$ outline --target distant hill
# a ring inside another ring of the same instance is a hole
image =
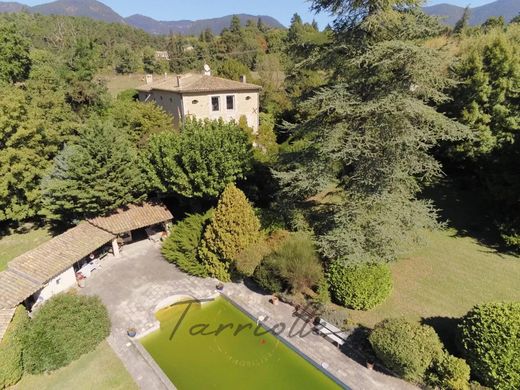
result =
[[[516,16],[520,14],[520,0],[497,0],[497,1],[481,6],[473,8],[470,8],[471,14],[470,12],[469,25],[478,25],[483,23],[489,18],[494,16],[496,17],[503,16],[506,21],[509,21]],[[464,11],[464,7],[455,6],[450,4],[440,4],[423,8],[424,12],[430,15],[444,17],[443,22],[453,26],[461,17]]]
[[[215,34],[220,34],[222,30],[230,25],[232,15],[225,16],[217,18],[200,20],[161,21],[139,14],[124,18],[112,9],[101,2],[94,0],[58,0],[53,2],[43,4],[31,7],[17,2],[0,2],[0,12],[9,13],[19,12],[25,9],[30,12],[51,15],[80,16],[107,22],[128,24],[134,27],[142,29],[151,34],[160,34],[179,33],[185,35],[197,35],[201,32],[209,28]],[[269,16],[259,16],[244,14],[238,14],[243,25],[249,20],[257,21],[260,17],[267,26],[279,28],[285,27],[275,19]]]
[[[0,13],[14,13],[22,11],[25,7],[26,9],[28,7],[20,3],[14,2],[0,2]]]
[[[149,17],[138,14],[126,18],[127,23],[131,25],[142,29],[153,34],[167,34],[171,32],[186,35],[197,35],[201,32],[209,28],[215,34],[220,34],[223,29],[229,26],[233,15],[229,15],[217,18],[197,20],[163,21],[158,21]],[[259,18],[267,25],[272,27],[281,28],[285,27],[273,17],[263,15],[259,16],[244,14],[237,14],[243,25],[249,20],[256,22]]]

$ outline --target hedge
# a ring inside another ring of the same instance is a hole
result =
[[[402,318],[395,319],[386,319],[376,325],[369,337],[369,341],[376,355],[383,363],[388,368],[404,379],[418,383],[424,382],[426,371],[434,360],[438,360],[442,357],[443,349],[442,343],[433,328]]]
[[[12,320],[0,344],[0,389],[4,389],[17,383],[21,378],[23,374],[22,349],[22,338],[28,323],[29,318],[25,309],[23,306],[19,306],[15,312]]]
[[[476,306],[464,316],[459,327],[459,344],[466,359],[471,368],[473,374],[485,385],[497,389],[515,390],[520,388],[520,302],[512,303],[489,303]]]
[[[341,261],[337,261],[332,263],[327,272],[327,277],[330,287],[333,300],[342,305],[357,310],[367,310],[372,308],[385,301],[390,294],[392,289],[392,279],[389,267],[385,264],[345,264]]]
[[[95,349],[97,345],[110,334],[110,322],[107,310],[98,297],[91,297],[68,294],[59,294],[48,301],[39,309],[31,321],[23,338],[23,358],[24,368],[28,373],[35,374],[54,370],[67,365],[82,355]]]

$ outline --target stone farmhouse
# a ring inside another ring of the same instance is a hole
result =
[[[174,126],[178,128],[186,118],[191,116],[201,119],[222,119],[226,121],[234,120],[238,123],[241,117],[245,117],[249,126],[256,134],[259,124],[259,94],[261,87],[254,84],[247,83],[245,76],[241,76],[241,81],[236,81],[213,76],[206,64],[204,74],[188,74],[173,76],[160,76],[157,80],[151,75],[146,76],[146,84],[138,88],[139,100],[143,102],[153,101],[173,116]]]

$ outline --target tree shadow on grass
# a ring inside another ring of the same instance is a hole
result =
[[[475,183],[471,178],[465,177],[458,177],[455,179],[445,179],[425,189],[421,195],[421,198],[431,200],[438,211],[440,221],[446,223],[447,226],[453,228],[457,231],[457,236],[474,238],[480,243],[500,253],[512,253],[510,249],[506,247],[496,223],[497,218],[491,209],[480,186]]]
[[[435,330],[442,342],[448,352],[453,355],[460,357],[460,353],[457,346],[457,342],[458,326],[460,322],[460,318],[444,317],[438,316],[436,317],[423,318],[421,322],[422,324],[431,326]]]

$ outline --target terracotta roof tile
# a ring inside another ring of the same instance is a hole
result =
[[[173,217],[166,207],[160,203],[151,203],[147,202],[140,205],[132,205],[119,209],[110,215],[85,221],[35,248],[17,257],[9,262],[7,271],[0,272],[0,309],[11,309],[42,288],[49,281],[94,251],[115,238],[117,234],[171,220]]]
[[[38,283],[22,276],[12,271],[8,270],[0,273],[0,309],[11,309],[43,287]]]
[[[40,283],[45,283],[97,249],[113,239],[114,235],[103,230],[99,229],[87,222],[82,222],[74,228],[68,230],[62,234],[53,238],[34,249],[14,259],[8,264],[8,268]]]
[[[88,221],[94,226],[116,235],[129,231],[172,220],[173,216],[167,208],[162,203],[155,203],[147,202],[140,205],[130,205],[124,208],[119,209],[113,213],[107,216],[95,218]]]
[[[218,77],[196,74],[188,74],[180,76],[180,86],[178,85],[177,76],[160,79],[149,84],[144,85],[137,88],[138,90],[147,92],[153,90],[158,90],[175,92],[180,93],[213,92],[238,91],[256,91],[262,89],[258,85],[231,80]]]

